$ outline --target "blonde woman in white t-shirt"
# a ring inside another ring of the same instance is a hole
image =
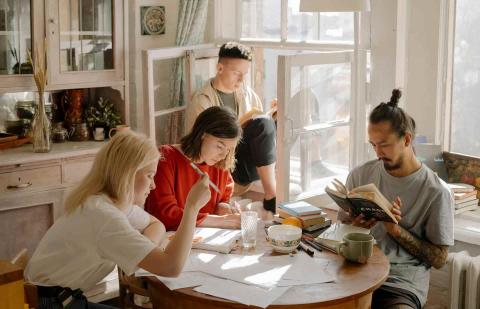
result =
[[[98,153],[91,170],[78,187],[73,190],[65,202],[65,215],[58,219],[42,238],[25,271],[25,276],[28,281],[38,286],[39,296],[39,309],[50,309],[63,308],[68,305],[68,309],[87,308],[109,308],[103,305],[88,303],[82,292],[92,287],[114,269],[116,264],[129,276],[139,267],[158,275],[170,277],[178,276],[182,269],[190,251],[197,216],[198,212],[210,198],[207,175],[198,181],[191,189],[187,199],[184,215],[175,236],[164,251],[157,246],[165,236],[165,226],[137,205],[143,205],[150,191],[155,188],[154,177],[160,155],[154,143],[145,137],[132,132],[117,133]]]

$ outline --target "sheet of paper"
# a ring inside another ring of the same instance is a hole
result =
[[[283,287],[268,289],[264,289],[257,287],[219,278],[210,279],[207,283],[193,289],[198,292],[218,297],[238,302],[247,305],[252,305],[264,308],[268,306],[287,291],[289,287]]]
[[[333,281],[337,278],[331,275],[327,270],[329,260],[317,258],[312,258],[301,252],[292,257],[288,255],[276,256],[269,256],[265,257],[260,254],[247,256],[230,254],[228,255],[217,254],[209,252],[192,252],[184,269],[185,272],[192,271],[200,271],[221,278],[227,279],[246,284],[255,285],[264,288],[271,288],[279,285],[284,286],[319,283]]]
[[[320,283],[331,282],[337,280],[336,275],[330,273],[328,268],[329,262],[327,259],[321,258],[313,258],[302,252],[298,253],[295,261],[278,283],[277,286],[288,286],[309,284],[308,285]]]
[[[291,257],[287,255],[270,257],[263,257],[261,254],[248,256],[231,254],[227,255],[221,255],[205,252],[193,252],[190,256],[184,271],[201,271],[220,278],[228,279],[242,283],[256,285],[265,288],[270,288],[275,286],[295,260],[295,257]]]

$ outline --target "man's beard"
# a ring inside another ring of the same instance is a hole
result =
[[[389,163],[388,161],[387,161],[383,159],[379,159],[383,161],[385,170],[389,171],[396,170],[402,167],[403,163],[403,159],[401,156],[396,164]]]

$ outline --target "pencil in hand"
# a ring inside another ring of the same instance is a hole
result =
[[[201,170],[192,162],[190,162],[190,166],[201,176],[205,175],[205,173]],[[220,194],[221,193],[219,189],[216,184],[213,183],[209,178],[208,180],[209,184],[216,192]]]

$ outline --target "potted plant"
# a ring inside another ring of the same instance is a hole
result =
[[[102,127],[104,128],[105,136],[107,139],[110,128],[114,128],[116,125],[121,123],[121,119],[119,114],[115,111],[114,104],[107,99],[102,97],[100,97],[97,102],[90,105],[86,110],[86,118],[87,124],[90,130],[95,130],[95,128]]]

